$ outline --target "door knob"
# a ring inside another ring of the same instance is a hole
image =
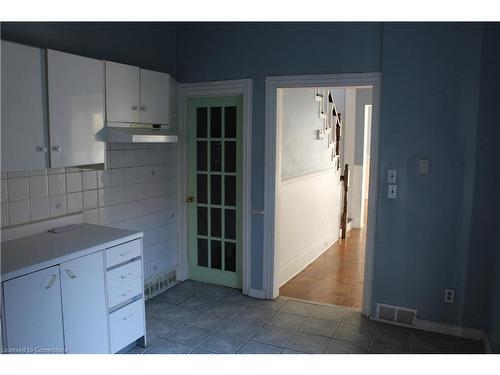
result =
[[[194,196],[191,196],[187,198],[186,201],[188,203],[193,203],[194,201]]]

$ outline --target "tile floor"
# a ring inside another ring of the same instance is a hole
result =
[[[148,344],[147,348],[135,347],[127,353],[164,354],[204,354],[227,353],[257,354],[378,353],[485,353],[481,342],[421,331],[373,322],[361,316],[358,310],[332,305],[319,305],[282,297],[272,301],[259,300],[243,296],[239,290],[189,280],[175,286],[146,302],[146,311]]]

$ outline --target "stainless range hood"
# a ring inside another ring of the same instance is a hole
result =
[[[169,125],[165,125],[128,123],[113,123],[107,122],[107,142],[130,143],[174,143],[178,142],[178,137],[176,133],[176,129],[171,129]]]

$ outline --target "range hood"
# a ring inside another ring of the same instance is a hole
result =
[[[113,123],[107,122],[107,142],[130,143],[175,143],[178,141],[178,137],[176,133],[176,129],[171,129],[169,125],[146,124],[142,123]]]

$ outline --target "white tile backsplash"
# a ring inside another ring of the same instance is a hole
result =
[[[83,206],[85,210],[98,208],[98,193],[97,189],[93,189],[95,190],[88,190],[83,192]]]
[[[68,213],[74,213],[81,212],[83,208],[83,197],[82,192],[78,192],[74,193],[68,193],[67,196],[67,207]]]
[[[83,172],[83,190],[90,190],[97,189],[97,171],[87,171]]]
[[[28,172],[29,176],[33,176],[46,175],[47,173],[47,169],[38,169],[34,170],[29,170]]]
[[[49,198],[47,197],[36,197],[38,198],[33,198],[30,200],[31,222],[36,221],[43,220],[49,218],[50,214],[49,213]]]
[[[9,202],[9,217],[10,225],[15,225],[22,224],[30,222],[30,213],[29,200],[23,200],[19,201]]]
[[[10,225],[9,218],[9,204],[7,203],[2,203],[1,206],[1,225],[2,227],[6,227]]]
[[[26,170],[21,170],[23,171],[19,171],[7,172],[7,176],[10,180],[10,178],[15,178],[24,177],[28,176],[28,171]]]
[[[49,171],[48,180],[49,190],[49,194],[50,196],[67,193],[66,192],[66,177],[64,172],[62,173],[54,174],[50,173],[50,169]]]
[[[66,188],[68,193],[82,191],[82,172],[77,172],[73,173],[66,173]]]
[[[14,201],[25,200],[29,198],[29,185],[27,177],[22,177],[20,178],[12,178],[7,180],[8,190],[8,197],[9,201]]]
[[[85,210],[84,213],[84,222],[87,223],[99,225],[99,209],[92,209],[90,210]]]
[[[113,168],[122,168],[123,166],[123,151],[121,150],[117,150],[115,151],[111,151],[110,154],[110,167]]]
[[[39,197],[46,197],[48,194],[48,180],[46,175],[44,174],[45,175],[41,175],[33,176],[29,177],[29,192],[30,198]]]
[[[119,228],[142,231],[144,235],[144,256],[148,261],[145,265],[145,281],[153,277],[157,272],[174,270],[177,265],[177,182],[176,145],[132,144],[114,144],[108,144],[107,158],[109,162],[107,170],[83,170],[76,168],[63,168],[2,173],[2,228],[83,211],[84,221],[88,223],[107,225]],[[11,185],[14,192],[12,198],[10,192]]]
[[[66,194],[60,194],[62,195],[51,196],[49,199],[49,207],[50,217],[56,217],[60,216],[67,215],[67,198]]]
[[[2,179],[1,182],[1,203],[6,203],[8,200],[8,194],[7,183],[7,179]]]
[[[116,186],[122,186],[124,183],[124,175],[123,168],[119,168],[115,169],[112,169],[111,172],[111,186],[115,187]]]

